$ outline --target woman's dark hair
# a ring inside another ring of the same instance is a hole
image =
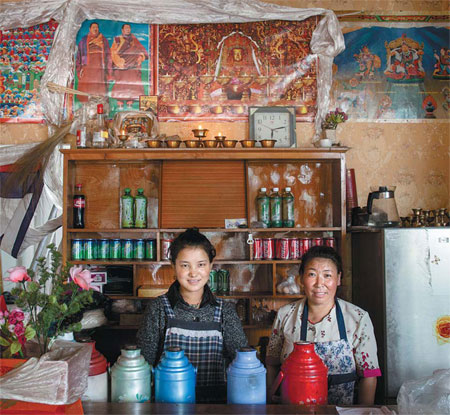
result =
[[[206,236],[200,233],[197,228],[189,228],[184,232],[177,236],[171,244],[169,248],[169,253],[172,264],[176,264],[176,259],[180,251],[187,247],[192,248],[202,248],[207,254],[211,263],[216,255],[216,250]]]
[[[302,256],[299,271],[300,276],[302,276],[308,263],[312,260],[316,258],[323,258],[331,260],[336,266],[338,274],[341,273],[341,278],[343,274],[343,269],[342,260],[340,256],[335,249],[328,246],[313,246]]]

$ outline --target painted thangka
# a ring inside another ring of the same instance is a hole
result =
[[[76,37],[77,50],[75,58],[75,88],[93,95],[110,96],[109,102],[110,116],[116,112],[126,110],[139,110],[139,96],[151,95],[153,79],[151,68],[152,57],[151,36],[152,26],[145,24],[138,24],[97,19],[84,21]],[[78,109],[82,103],[87,101],[88,97],[77,94],[74,103],[74,110]]]
[[[390,120],[436,118],[446,119],[450,115],[450,78],[449,31],[448,27],[419,27],[399,28],[375,26],[362,28],[356,24],[354,30],[349,26],[343,27],[346,49],[335,58],[335,79],[333,87],[333,93],[336,105],[346,111],[351,119]]]
[[[18,28],[0,31],[0,122],[20,122],[24,123],[43,122],[43,116],[39,99],[40,81],[45,71],[57,24],[54,20],[27,28]]]
[[[315,118],[317,89],[316,80],[316,61],[310,54],[309,44],[318,20],[314,17],[300,22],[294,21],[273,21],[233,24],[159,25],[158,86],[158,115],[161,120],[248,119],[248,106],[277,105],[295,106],[298,120],[311,121]]]

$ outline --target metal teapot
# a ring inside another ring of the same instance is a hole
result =
[[[394,196],[395,186],[387,187],[389,186],[380,186],[377,188],[371,187],[371,191],[368,196],[367,207],[367,211],[369,215],[368,225],[378,227],[392,227],[399,226],[400,220]]]

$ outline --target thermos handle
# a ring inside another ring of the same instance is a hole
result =
[[[280,397],[276,395],[275,394],[279,387],[284,377],[284,372],[280,371],[272,386],[269,396],[271,396],[271,398],[272,402],[279,403],[280,401]]]
[[[376,193],[372,192],[368,194],[367,208],[367,212],[368,214],[372,214],[372,203]]]

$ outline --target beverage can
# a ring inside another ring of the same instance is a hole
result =
[[[121,259],[121,239],[111,239],[110,242],[110,256],[109,254],[110,259]]]
[[[323,245],[323,238],[321,237],[315,237],[311,239],[312,246],[318,246]]]
[[[170,254],[169,249],[172,242],[172,239],[162,239],[162,259],[165,260],[170,260]]]
[[[286,260],[290,259],[289,244],[289,238],[280,238],[276,240],[276,257],[277,259]]]
[[[156,260],[156,239],[146,239],[145,242],[145,258],[151,260]]]
[[[254,260],[259,260],[263,259],[263,239],[261,238],[254,238]]]
[[[295,260],[299,259],[300,257],[300,248],[299,239],[297,238],[290,238],[289,241],[289,255],[290,259]]]
[[[96,260],[97,258],[97,241],[94,239],[85,239],[84,243],[85,255],[85,260]]]
[[[121,258],[124,259],[133,259],[133,240],[131,239],[122,239],[121,242]]]
[[[102,260],[106,260],[109,259],[110,255],[110,243],[109,239],[100,239],[96,241],[98,242],[97,243],[98,259]]]
[[[263,238],[263,259],[274,259],[275,255],[275,239],[273,238]]]
[[[299,243],[299,254],[301,258],[312,246],[311,239],[312,238],[300,238]]]
[[[145,259],[145,243],[143,239],[136,239],[133,244],[134,252],[133,256],[135,260],[136,259],[141,260]]]
[[[325,245],[333,248],[336,249],[336,241],[334,237],[328,237],[324,238],[324,243]]]
[[[82,239],[72,239],[71,244],[72,260],[83,260],[85,259],[84,248],[84,240]]]
[[[217,293],[218,283],[218,271],[213,269],[210,272],[209,276],[209,280],[208,284],[212,293]]]

